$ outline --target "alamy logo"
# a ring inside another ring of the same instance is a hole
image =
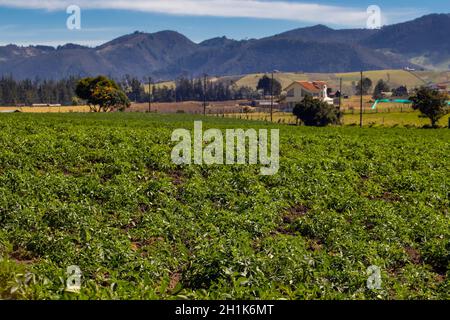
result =
[[[368,19],[367,20],[367,28],[370,29],[379,29],[383,26],[382,25],[381,8],[376,5],[372,5],[367,8]]]
[[[66,272],[68,279],[67,277],[66,286],[66,291],[71,292],[78,293],[81,289],[81,282],[82,274],[81,269],[77,266],[73,265],[68,267]]]
[[[382,285],[381,270],[378,266],[373,266],[372,264],[367,270],[367,275],[369,276],[367,280],[367,288],[371,290],[380,290],[382,289]]]
[[[81,10],[79,6],[75,5],[71,5],[66,9],[67,14],[71,14],[70,15],[67,20],[66,24],[68,29],[71,30],[80,30],[81,28]]]
[[[241,164],[246,164],[255,165],[259,162],[262,166],[260,170],[260,175],[275,175],[279,169],[279,129],[270,129],[270,155],[269,152],[269,130],[265,129],[261,129],[257,131],[254,129],[227,129],[225,132],[225,142],[223,132],[218,129],[209,129],[203,133],[203,125],[201,121],[196,121],[194,124],[193,138],[190,131],[185,129],[176,129],[172,135],[172,142],[179,142],[174,148],[171,155],[172,161],[176,164],[192,164],[203,165],[224,164],[228,165]],[[226,148],[224,160],[224,147]]]

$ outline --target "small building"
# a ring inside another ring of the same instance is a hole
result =
[[[446,93],[449,91],[448,85],[443,83],[442,84],[438,84],[437,86],[439,91]]]
[[[319,99],[331,105],[335,104],[334,103],[333,99],[329,97],[327,93],[328,89],[327,83],[322,81],[295,81],[285,89],[286,93],[285,103],[287,104],[287,109],[293,110],[296,104],[302,102],[305,97],[308,96]]]
[[[59,104],[32,104],[32,107],[60,107],[63,105]]]
[[[280,105],[279,104],[274,98],[273,103],[272,100],[253,100],[251,104],[252,107],[261,108],[269,108],[273,105],[274,108],[276,108]]]
[[[448,85],[444,83],[440,83],[436,84],[431,84],[430,87],[432,89],[438,90],[438,91],[447,93],[448,91]]]

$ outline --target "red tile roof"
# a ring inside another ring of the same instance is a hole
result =
[[[326,86],[326,82],[320,81],[315,81],[311,82],[307,81],[295,81],[307,90],[311,92],[320,92],[322,89],[325,84]]]

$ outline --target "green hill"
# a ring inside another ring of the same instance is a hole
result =
[[[375,85],[378,80],[382,79],[388,82],[391,87],[397,87],[405,84],[409,88],[420,86],[427,82],[440,83],[450,83],[450,71],[414,71],[413,73],[403,70],[379,70],[375,71],[364,71],[364,77],[370,78]],[[328,82],[333,89],[339,89],[339,79],[342,78],[343,82],[343,88],[346,93],[351,93],[355,84],[360,80],[360,72],[354,72],[352,73],[275,73],[274,77],[281,82],[284,88],[294,81],[301,80],[311,81],[316,80],[320,80]],[[236,78],[238,86],[245,86],[256,87],[259,80],[264,74],[250,74]]]

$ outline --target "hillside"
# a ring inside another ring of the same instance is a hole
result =
[[[317,25],[311,27],[301,28],[289,31],[274,36],[271,38],[284,39],[295,39],[304,41],[319,42],[325,42],[323,43],[332,42],[357,43],[377,33],[377,30],[363,29],[347,29],[335,30],[324,25]]]
[[[427,51],[432,52],[442,52],[448,54],[450,53],[450,39],[449,35],[450,27],[450,14],[433,14],[412,21],[384,27],[379,31],[361,41],[361,44],[371,48],[382,49],[388,49],[397,53],[416,54],[420,54]]]
[[[408,88],[412,88],[420,86],[427,82],[442,83],[446,83],[450,84],[450,71],[444,71],[440,72],[434,71],[417,71],[413,73],[403,70],[377,70],[373,71],[368,71],[364,72],[364,77],[370,78],[374,84],[381,79],[385,80],[391,87],[397,87],[405,84]],[[327,82],[331,88],[335,90],[339,88],[339,79],[342,78],[343,82],[343,91],[350,94],[353,92],[354,85],[360,80],[360,72],[352,72],[348,73],[275,73],[274,78],[281,82],[283,89],[294,81],[302,80],[309,81],[319,80]],[[264,74],[262,73],[255,73],[232,78],[238,86],[247,86],[255,88],[259,80]],[[223,77],[222,80],[229,80],[229,77]]]
[[[417,68],[424,67],[431,69],[447,69],[450,58],[450,38],[448,34],[450,27],[450,16],[446,14],[425,16],[409,22],[384,27],[380,30],[354,29],[335,30],[323,25],[297,29],[265,38],[239,41],[220,37],[204,41],[198,44],[193,42],[183,35],[173,31],[164,31],[150,34],[138,32],[120,37],[95,48],[91,48],[70,44],[56,48],[42,46],[20,47],[12,45],[0,47],[0,75],[11,75],[19,79],[35,77],[57,79],[72,75],[81,76],[103,74],[119,78],[128,73],[140,78],[150,76],[158,80],[173,79],[181,75],[196,76],[206,73],[210,75],[219,76],[265,72],[276,69],[286,72],[318,72],[325,73],[348,72],[363,70],[400,69],[406,66]]]
[[[197,51],[190,55],[177,61],[161,72],[162,77],[167,70],[171,74],[180,74],[186,70],[191,70],[190,74],[196,76],[205,73],[216,75],[229,75],[267,71],[275,69],[286,71],[320,72],[324,73],[342,71],[381,69],[401,68],[409,63],[399,58],[388,59],[382,54],[357,45],[335,42],[325,43],[273,37],[255,41],[241,42],[228,44],[221,48],[211,48]]]
[[[410,89],[421,86],[426,83],[447,83],[450,87],[450,71],[419,71],[409,72],[405,70],[397,69],[388,69],[386,70],[372,70],[364,72],[364,77],[371,79],[374,84],[381,79],[387,82],[389,86],[393,88],[405,85]],[[326,81],[331,88],[335,90],[339,89],[339,82],[342,77],[343,91],[352,95],[355,84],[360,80],[360,72],[336,73],[319,73],[297,72],[281,72],[279,73],[274,73],[274,78],[280,82],[284,89],[293,82],[301,80],[306,81],[313,81],[317,80]],[[234,82],[239,87],[244,86],[256,88],[259,80],[267,73],[248,73],[250,74],[216,77],[209,77],[209,81],[222,81],[227,83]],[[175,85],[175,81],[169,81],[153,84],[158,87],[166,86],[171,87]],[[148,86],[144,87],[148,90]]]
[[[450,69],[450,14],[436,14],[427,16],[411,21],[386,27],[361,42],[362,45],[399,56],[405,57],[412,62],[431,69],[439,68]]]

